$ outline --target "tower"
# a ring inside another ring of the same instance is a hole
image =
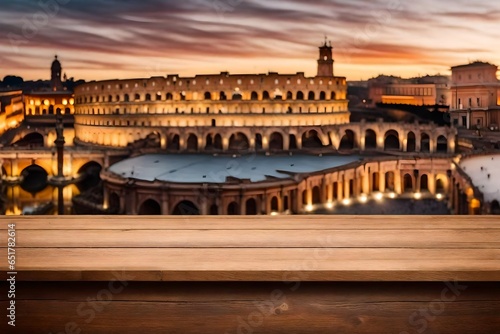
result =
[[[333,66],[334,63],[331,42],[328,42],[325,37],[325,41],[323,45],[319,47],[320,55],[318,62],[318,71],[317,76],[326,77],[333,77],[334,73]]]
[[[63,90],[63,87],[61,79],[62,68],[61,64],[58,60],[58,59],[57,55],[56,55],[51,67],[51,89],[54,91],[58,91]]]

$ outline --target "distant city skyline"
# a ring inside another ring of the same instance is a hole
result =
[[[497,23],[500,18],[500,4],[484,0],[445,0],[438,3],[428,0],[409,3],[402,0],[318,0],[305,2],[296,0],[187,0],[182,2],[154,0],[130,1],[116,0],[78,2],[74,0],[21,0],[0,4],[0,77],[17,74],[27,80],[50,79],[49,67],[56,53],[63,64],[63,73],[76,79],[94,80],[175,75],[189,76],[227,71],[231,73],[265,73],[269,71],[284,73],[305,72],[309,77],[316,74],[317,47],[328,37],[334,47],[335,74],[351,80],[365,80],[382,74],[409,77],[420,75],[449,74],[449,67],[478,60],[500,64],[500,47],[497,42],[500,36]]]

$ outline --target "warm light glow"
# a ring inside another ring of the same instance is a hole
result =
[[[391,199],[395,199],[396,197],[396,193],[393,192],[389,194],[389,196]]]
[[[414,198],[418,200],[422,198],[422,194],[420,193],[414,193]]]
[[[310,205],[310,204],[305,207],[305,208],[307,212],[312,212],[314,209],[313,205]]]
[[[35,103],[36,106],[40,106],[41,105],[41,101],[39,100],[38,99]]]
[[[72,97],[69,101],[70,105],[74,105],[74,100]]]
[[[65,107],[68,103],[69,102],[65,99],[64,100],[63,98],[62,103]]]
[[[438,200],[442,200],[444,198],[443,194],[437,194],[436,197]]]
[[[343,205],[347,206],[351,204],[351,200],[349,199],[345,199],[342,201]]]
[[[270,215],[273,216],[277,216],[280,214],[277,212],[273,211],[273,213],[272,211]]]
[[[9,123],[10,127],[14,127],[18,124],[17,121],[13,120],[15,121],[12,121]]]
[[[30,105],[34,105],[34,100],[30,100]]]
[[[333,209],[334,205],[333,202],[328,202],[326,205],[327,208],[329,209]]]
[[[365,194],[361,194],[359,198],[359,201],[362,203],[367,203],[368,199],[367,195]]]
[[[44,100],[44,104],[45,106],[49,106],[50,102],[49,104],[49,100]]]
[[[377,201],[381,201],[383,198],[383,194],[379,192],[375,194],[374,197]]]

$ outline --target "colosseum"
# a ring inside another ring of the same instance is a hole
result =
[[[437,198],[451,198],[456,190],[452,185],[453,163],[449,158],[455,151],[456,129],[435,124],[371,122],[351,123],[348,107],[346,77],[335,76],[332,46],[326,42],[319,49],[317,76],[307,77],[302,71],[295,74],[235,74],[197,75],[193,77],[182,77],[176,74],[142,79],[95,81],[78,86],[75,91],[75,144],[116,150],[128,148],[133,150],[132,157],[103,170],[104,192],[102,208],[109,211],[131,214],[255,214],[304,213],[333,207],[336,203],[365,202],[370,199],[401,196]],[[456,201],[450,201],[449,209],[464,210]],[[370,159],[359,156],[371,151]]]

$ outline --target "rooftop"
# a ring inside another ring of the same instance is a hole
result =
[[[152,182],[156,180],[174,183],[224,183],[228,177],[231,178],[246,179],[252,182],[260,182],[270,178],[285,179],[290,177],[290,173],[312,173],[349,164],[360,159],[356,156],[315,156],[309,155],[275,156],[250,155],[234,157],[228,156],[194,155],[173,155],[151,154],[128,159],[111,166],[108,170],[123,177]]]

